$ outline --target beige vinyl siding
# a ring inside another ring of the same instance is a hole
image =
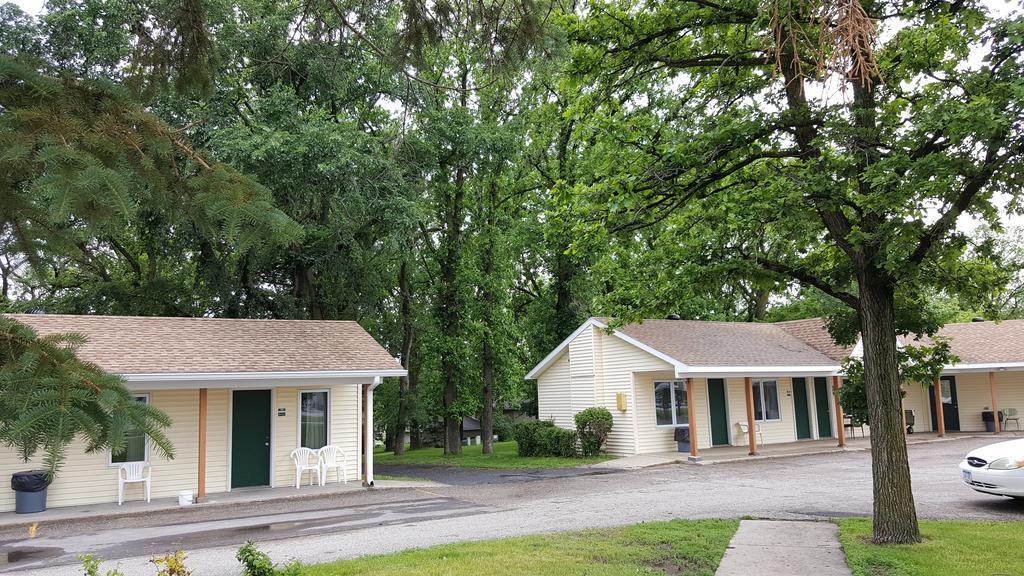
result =
[[[751,379],[777,380],[779,389],[780,420],[770,421],[759,421],[761,435],[757,438],[757,442],[766,444],[790,442],[796,441],[795,413],[792,395],[792,379],[788,377],[782,377],[760,378],[755,376]],[[730,431],[734,445],[746,445],[748,441],[747,435],[742,433],[739,423],[747,421],[745,383],[743,378],[728,378],[727,383],[727,394],[730,422]]]
[[[654,415],[653,374],[674,375],[673,367],[666,362],[614,336],[609,336],[602,339],[604,345],[602,352],[605,395],[602,403],[611,410],[615,422],[608,443],[608,452],[619,455],[665,451],[666,436],[671,449],[675,449],[671,431],[657,428]],[[615,397],[616,393],[626,394],[627,410],[623,412],[617,411]]]
[[[915,423],[914,427],[915,433],[926,432],[931,431],[931,424],[930,405],[928,401],[929,388],[919,384],[909,384],[902,386],[905,393],[903,404],[905,410],[915,410]]]
[[[1008,408],[1016,408],[1020,417],[1024,420],[1024,373],[1020,372],[996,372],[997,398],[997,404],[999,409],[1004,411]],[[1008,426],[1010,431],[1016,430],[1018,426],[1012,423]]]
[[[693,387],[694,413],[697,420],[696,425],[696,436],[699,449],[707,448],[711,447],[712,440],[710,426],[710,408],[708,398],[708,391],[707,380],[702,378],[691,378],[691,384]]]
[[[161,390],[148,393],[151,404],[167,413],[174,423],[167,433],[175,448],[175,460],[160,457],[151,446],[149,459],[152,466],[152,498],[176,497],[180,490],[197,490],[198,462],[198,390]],[[68,457],[49,490],[47,505],[53,507],[117,502],[117,469],[108,465],[110,455],[107,451],[85,454],[83,441],[77,440],[68,448]],[[226,394],[210,390],[208,409],[208,447],[207,492],[212,493],[226,491],[226,465],[215,465],[218,455],[227,455],[227,428],[222,423],[227,421]],[[3,448],[0,452],[0,478],[8,478],[12,472],[40,467],[39,459],[29,463],[21,462],[14,451]],[[9,511],[14,509],[14,492],[0,489],[0,511]],[[143,484],[131,484],[126,487],[125,500],[137,500],[144,497]],[[134,393],[147,393],[145,390],[133,390]]]
[[[570,378],[570,403],[569,408],[572,416],[583,410],[594,406],[596,398],[595,373],[595,327],[591,326],[584,330],[574,339],[569,343],[568,350]]]
[[[275,390],[273,409],[273,473],[272,480],[273,486],[294,486],[295,478],[295,468],[290,456],[292,451],[300,445],[299,417],[300,413],[299,393],[303,390],[328,390],[330,414],[328,427],[330,427],[328,442],[340,448],[348,454],[348,480],[352,481],[358,479],[358,423],[357,419],[359,386],[353,385],[343,386],[305,386],[301,388],[279,388]],[[303,474],[302,481],[304,486],[309,483],[309,472]],[[285,407],[285,416],[278,416],[278,410]],[[336,480],[333,470],[330,474],[331,481]]]
[[[552,420],[557,426],[568,427],[573,426],[573,414],[571,410],[571,385],[569,363],[569,353],[566,352],[538,377],[538,417],[542,420]]]
[[[174,445],[175,459],[161,458],[151,446],[149,460],[152,467],[152,498],[175,498],[180,490],[196,490],[198,486],[198,389],[148,391],[140,389],[132,393],[148,394],[152,405],[166,412],[174,422],[166,433]],[[108,451],[85,454],[83,441],[77,440],[68,449],[68,458],[49,489],[47,506],[54,507],[117,502],[117,468],[109,465]],[[226,389],[209,389],[208,396],[206,488],[208,494],[228,491],[230,484],[230,417],[231,391]],[[298,446],[298,388],[280,388],[272,391],[272,481],[275,486],[288,486],[294,483],[294,468],[289,457],[291,450]],[[358,478],[357,441],[358,385],[307,387],[302,389],[329,389],[331,411],[330,442],[349,453],[348,479],[352,481]],[[0,478],[8,478],[12,472],[40,467],[39,459],[29,463],[21,462],[13,450],[0,448]],[[0,512],[14,510],[14,491],[0,489]],[[129,484],[126,488],[125,501],[144,498],[143,484]],[[286,416],[277,416],[278,408],[285,408]]]
[[[960,431],[968,431],[972,432],[985,431],[984,423],[980,413],[987,408],[991,410],[992,402],[988,373],[967,373],[955,375]],[[1013,382],[1020,382],[1021,373],[996,373],[996,383],[998,395],[997,400],[1000,410],[1011,405],[999,401],[1002,396],[1012,401],[1015,392]]]

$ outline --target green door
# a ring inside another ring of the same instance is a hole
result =
[[[729,445],[729,428],[726,401],[725,379],[707,379],[710,414],[710,426],[712,437],[712,445]]]
[[[244,390],[233,392],[231,452],[231,487],[268,486],[270,482],[270,447],[271,425],[270,419],[271,401],[271,390]]]
[[[832,427],[830,415],[830,405],[828,391],[828,379],[825,377],[816,377],[814,380],[814,390],[816,411],[817,415],[818,435],[821,438],[825,438],[832,437]]]
[[[805,378],[792,378],[797,439],[808,439],[812,438],[809,408],[807,394],[807,384]]]

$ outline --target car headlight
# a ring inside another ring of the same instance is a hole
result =
[[[993,470],[1012,470],[1024,468],[1024,457],[1007,457],[1003,458],[1000,458],[991,462],[988,467]]]

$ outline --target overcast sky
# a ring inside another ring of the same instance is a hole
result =
[[[987,5],[993,14],[999,16],[1004,16],[1014,12],[1021,12],[1024,0],[982,0],[983,4]],[[34,15],[40,12],[46,0],[11,0],[26,12]],[[1024,215],[1004,215],[1004,224],[1010,226],[1024,226]],[[978,223],[964,217],[958,223],[958,228],[967,231],[975,228]]]

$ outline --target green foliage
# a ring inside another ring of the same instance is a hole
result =
[[[553,422],[533,419],[527,419],[516,424],[514,428],[514,436],[516,441],[519,456],[524,457],[538,456],[542,455],[540,443],[540,433],[544,430],[555,426]]]
[[[921,344],[907,343],[899,349],[899,367],[900,381],[907,386],[915,385],[928,387],[941,375],[945,366],[955,365],[960,360],[951,351],[949,341],[940,337],[936,337]],[[843,386],[837,390],[844,413],[863,423],[870,424],[863,359],[859,357],[850,357],[843,361],[843,371],[846,376]],[[905,395],[905,391],[900,392]]]
[[[574,418],[580,445],[580,449],[583,456],[591,456],[596,455],[600,452],[606,441],[614,424],[613,416],[607,408],[601,407],[592,407],[577,413]]]
[[[259,549],[254,542],[249,541],[239,549],[235,558],[243,565],[243,576],[299,576],[303,570],[297,561],[293,561],[282,567],[274,564],[268,555]]]
[[[187,568],[185,563],[187,556],[181,549],[169,554],[150,560],[158,569],[157,576],[192,576],[192,571]]]
[[[100,567],[101,561],[92,554],[83,554],[78,556],[78,560],[82,563],[83,572],[83,576],[101,576]],[[112,569],[105,572],[102,576],[124,576],[123,572],[117,569]]]
[[[558,427],[551,421],[542,421],[530,419],[518,423],[515,427],[515,436],[518,447],[518,453],[520,457],[547,456],[569,458],[579,456],[577,446],[579,439],[575,431],[565,429]]]
[[[567,458],[579,457],[579,438],[577,434],[574,430],[569,430],[555,426],[553,427],[546,427],[539,430],[536,436],[536,455]]]
[[[16,449],[20,457],[26,462],[42,451],[42,463],[52,476],[58,472],[65,459],[68,445],[77,437],[84,439],[86,452],[108,450],[117,453],[125,449],[125,433],[131,428],[141,429],[158,454],[173,459],[173,446],[163,431],[171,425],[170,417],[147,403],[136,402],[120,376],[108,374],[95,365],[78,359],[75,352],[85,341],[79,334],[57,334],[40,337],[30,328],[8,317],[0,317],[0,444]]]

